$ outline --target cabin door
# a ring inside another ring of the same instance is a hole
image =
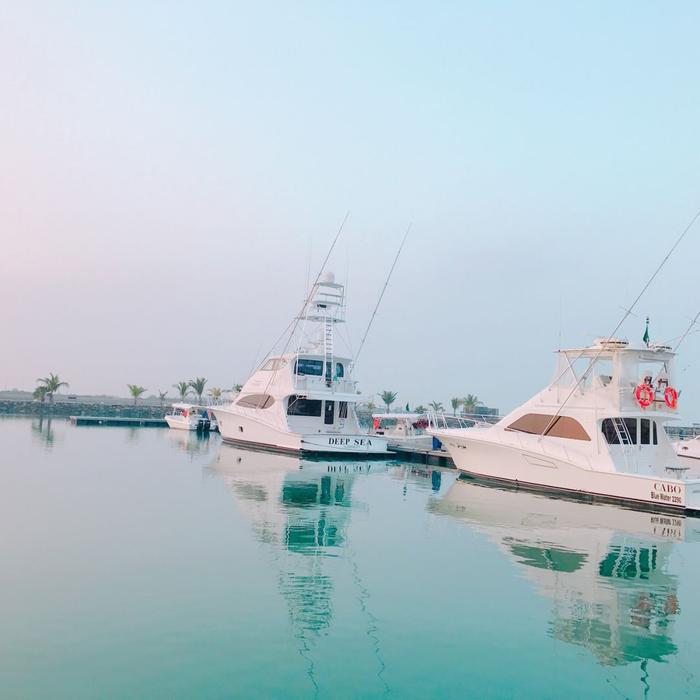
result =
[[[334,409],[335,401],[326,401],[325,404],[324,423],[327,425],[332,425],[334,422]]]

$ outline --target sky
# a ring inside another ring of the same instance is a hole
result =
[[[154,394],[183,379],[204,375],[212,387],[242,383],[302,303],[308,269],[317,270],[346,212],[351,212],[329,266],[348,284],[348,332],[357,348],[406,226],[413,226],[356,370],[364,394],[395,390],[401,406],[472,394],[505,412],[547,384],[557,347],[585,345],[611,331],[700,206],[700,45],[697,41],[698,3],[322,2],[27,2],[0,5],[0,388],[34,388],[36,378],[56,371],[75,393],[127,394],[127,383],[138,383]],[[639,342],[649,315],[652,340],[669,341],[681,335],[700,308],[697,280],[700,223],[686,237],[618,333]],[[678,379],[684,418],[700,420],[700,335],[692,333],[681,347]]]

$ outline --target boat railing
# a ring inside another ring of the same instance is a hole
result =
[[[477,414],[459,414],[451,415],[443,412],[433,411],[427,413],[429,428],[436,430],[449,429],[463,429],[477,427],[488,427],[501,419],[499,416],[488,416]]]
[[[619,405],[621,410],[635,410],[641,408],[634,394],[635,387],[631,386],[626,387],[622,387],[618,390],[619,400]],[[653,399],[650,405],[644,408],[646,412],[660,412],[664,413],[671,412],[676,412],[677,408],[669,406],[666,402],[664,395],[658,391],[654,391],[653,395]]]
[[[325,377],[309,375],[297,375],[295,378],[295,389],[302,392],[315,390],[336,393],[349,393],[353,394],[357,393],[357,381],[343,378],[335,378],[331,380],[326,380]]]

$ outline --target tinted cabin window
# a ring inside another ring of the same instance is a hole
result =
[[[300,358],[295,362],[295,373],[298,375],[302,375],[323,376],[324,364],[322,360],[316,360]]]
[[[336,363],[336,377],[340,378],[344,377],[344,367],[342,363]]]
[[[330,425],[334,423],[334,419],[335,403],[334,401],[325,401],[325,409],[324,420],[325,424]]]
[[[653,444],[656,445],[658,444],[657,425],[655,421],[652,422],[653,428]]]
[[[322,400],[311,400],[292,395],[289,399],[287,414],[290,415],[303,416],[320,417],[322,412]]]
[[[615,429],[612,419],[607,418],[603,420],[602,425],[602,432],[605,437],[608,444],[619,444],[619,440],[617,432]]]
[[[566,416],[559,416],[555,418],[553,415],[543,414],[527,414],[519,418],[506,428],[508,430],[540,435],[546,430],[546,436],[578,440],[590,441],[590,438],[581,424],[574,419]]]
[[[645,418],[640,419],[640,445],[649,445],[650,443],[651,432],[650,427],[650,420]]]
[[[344,401],[340,401],[342,402],[339,402],[339,418],[344,419],[346,419],[348,414],[348,403]]]
[[[650,426],[652,422],[647,419],[642,419],[641,424],[641,430],[638,432],[638,423],[636,418],[622,418],[629,434],[629,444],[649,444]],[[602,432],[605,437],[608,444],[620,444],[620,435],[623,439],[622,442],[626,444],[624,438],[624,429],[621,425],[618,432],[616,428],[613,419],[608,418],[603,420],[602,425]],[[637,440],[641,437],[641,443]],[[654,430],[654,436],[656,435]]]
[[[266,409],[274,404],[275,400],[272,396],[265,394],[250,394],[240,398],[236,403],[238,405],[245,408]]]

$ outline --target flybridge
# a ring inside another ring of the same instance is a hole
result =
[[[659,344],[649,347],[630,347],[628,341],[613,339],[598,339],[594,345],[586,348],[561,350],[557,354],[558,359],[554,379],[541,396],[543,400],[557,404],[565,400],[581,407],[587,406],[606,410],[637,411],[641,408],[647,411],[674,413],[677,406],[678,393],[673,384],[673,363],[674,353],[665,345]]]

